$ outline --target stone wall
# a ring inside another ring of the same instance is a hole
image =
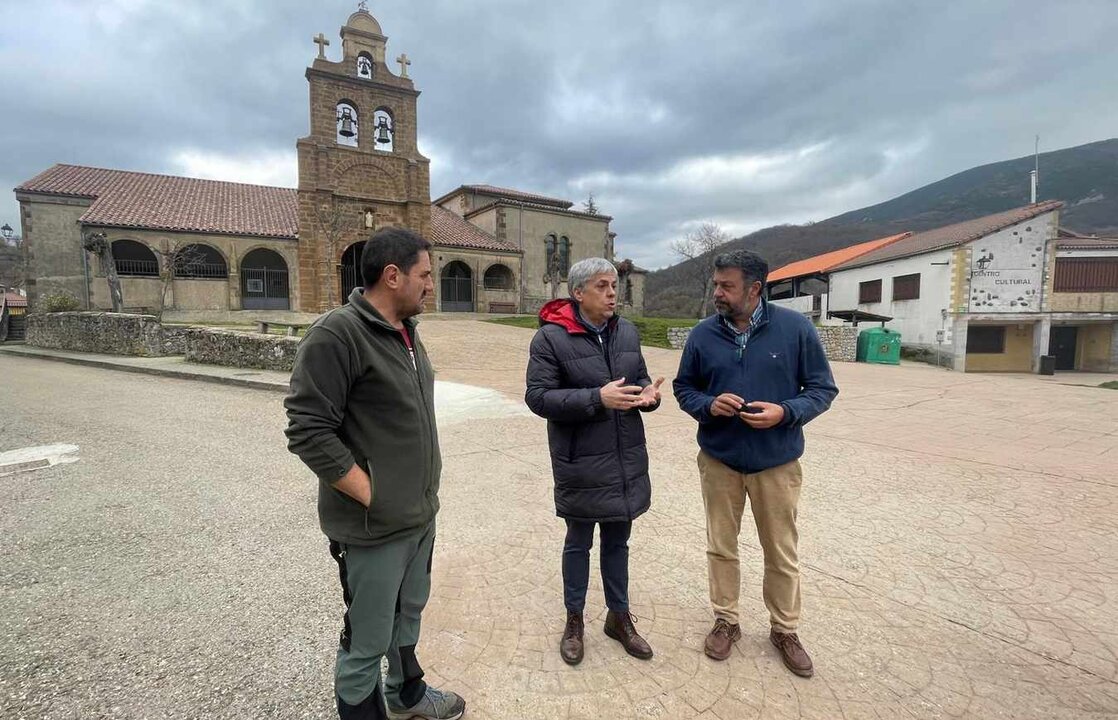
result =
[[[35,346],[55,349],[109,354],[143,356],[160,356],[164,354],[164,333],[161,325],[154,316],[103,312],[63,312],[59,313],[36,313],[28,315],[27,344]]]
[[[163,327],[154,316],[98,312],[34,313],[28,316],[28,344],[45,348],[107,354],[156,357],[182,355],[191,362],[228,366],[288,371],[292,369],[299,338],[196,327]]]
[[[856,358],[857,338],[859,329],[851,326],[817,326],[816,330],[824,347],[828,360],[840,362],[853,362]],[[668,343],[674,348],[679,349],[683,348],[690,333],[691,328],[676,327],[667,329]]]
[[[692,328],[678,327],[673,327],[666,330],[668,341],[672,348],[679,349],[683,348]]]
[[[856,361],[857,340],[859,328],[851,326],[817,326],[816,328],[825,351],[827,360],[841,362],[852,362]]]
[[[301,338],[198,328],[189,328],[184,331],[186,361],[216,365],[284,371],[292,370],[296,351]]]

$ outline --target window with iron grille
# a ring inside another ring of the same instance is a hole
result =
[[[111,247],[116,271],[119,276],[134,277],[159,277],[159,263],[155,254],[147,245],[133,240],[121,239],[112,242]]]
[[[1118,258],[1110,257],[1100,258],[1057,258],[1055,265],[1054,292],[1118,292]]]
[[[861,282],[859,285],[859,304],[881,302],[882,292],[882,280],[877,280]]]
[[[920,295],[920,273],[893,277],[892,299],[895,301],[919,299]]]
[[[966,353],[971,354],[1002,354],[1005,350],[1005,326],[992,326],[970,325],[967,330],[967,340]]]

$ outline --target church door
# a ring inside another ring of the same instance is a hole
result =
[[[473,292],[473,280],[470,268],[465,264],[459,261],[453,261],[444,267],[441,274],[441,312],[470,312],[474,311]]]

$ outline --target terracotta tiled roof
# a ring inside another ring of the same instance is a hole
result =
[[[94,200],[79,220],[85,224],[106,226],[286,238],[297,237],[297,191],[293,189],[59,164],[15,188],[21,192],[88,197]]]
[[[432,226],[431,241],[437,246],[454,247],[475,250],[490,250],[519,253],[519,249],[514,245],[503,241],[475,226],[454,213],[434,203],[431,207]]]
[[[27,307],[27,297],[14,293],[4,293],[3,298],[8,307]]]
[[[1118,238],[1112,237],[1097,237],[1080,236],[1076,237],[1064,237],[1057,240],[1057,247],[1061,249],[1114,249],[1118,248]]]
[[[957,246],[1065,206],[1062,201],[1046,201],[915,234],[846,262],[833,269],[843,270],[911,256]]]
[[[831,269],[846,262],[853,260],[869,252],[909,237],[912,233],[907,232],[858,244],[801,260],[786,265],[771,272],[768,277],[769,283],[810,275],[825,273]]]
[[[500,205],[544,210],[568,215],[602,220],[606,222],[612,221],[613,217],[599,213],[588,213],[552,205],[547,205],[540,203],[513,200],[506,198],[500,198],[466,213],[465,217],[469,218]]]
[[[492,195],[502,198],[536,203],[568,209],[574,204],[570,201],[552,197],[484,184],[475,184],[471,185],[463,185],[434,201],[437,205],[464,191]]]

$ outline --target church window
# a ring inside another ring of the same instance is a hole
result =
[[[394,148],[395,128],[395,124],[391,114],[386,108],[379,108],[374,112],[373,119],[373,129],[376,149],[385,152],[393,152]]]
[[[338,103],[336,107],[337,113],[336,118],[337,122],[336,141],[339,145],[358,147],[359,118],[357,109],[351,102],[344,100]]]
[[[357,57],[357,77],[364,79],[373,79],[373,62],[372,58],[368,52],[361,52]]]
[[[555,254],[556,252],[557,239],[555,235],[551,234],[545,238],[545,262],[546,274],[550,275],[556,262]]]
[[[570,268],[570,240],[565,235],[559,239],[559,265],[561,277],[566,278]]]

